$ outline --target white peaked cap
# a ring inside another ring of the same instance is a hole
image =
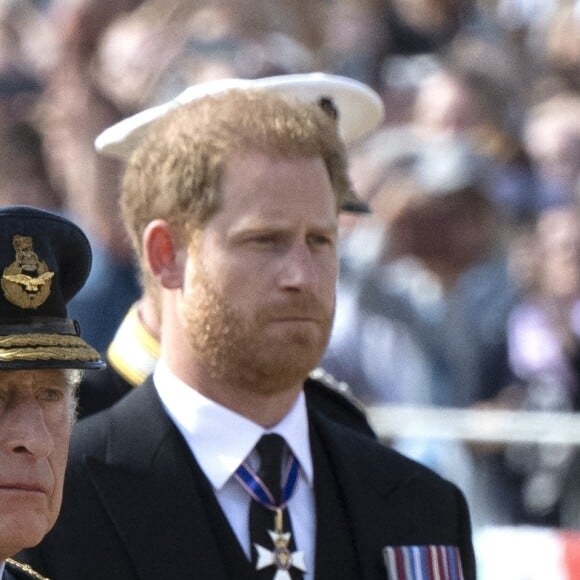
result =
[[[379,127],[384,118],[384,107],[381,97],[370,87],[358,81],[346,77],[318,72],[314,73],[281,75],[256,79],[238,79],[234,78],[214,80],[191,86],[173,99],[163,104],[144,110],[113,125],[102,132],[95,140],[95,148],[104,154],[122,159],[127,160],[152,123],[175,108],[200,98],[234,89],[262,89],[316,104],[320,99],[329,98],[338,112],[338,123],[340,136],[347,145],[355,142]]]

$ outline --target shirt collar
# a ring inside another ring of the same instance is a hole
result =
[[[300,464],[301,470],[309,486],[313,484],[313,470],[309,439],[307,413],[304,392],[301,391],[294,405],[288,413],[278,424],[267,430],[259,425],[206,397],[176,377],[161,360],[156,367],[153,378],[156,389],[167,412],[183,436],[203,471],[216,489],[221,489],[250,454],[263,434],[274,432],[280,434],[284,438]]]

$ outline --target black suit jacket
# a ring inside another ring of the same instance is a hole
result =
[[[244,571],[234,575],[227,572],[223,557],[214,540],[215,536],[195,473],[198,468],[179,432],[164,411],[152,383],[148,381],[111,408],[79,423],[72,441],[62,511],[55,527],[37,548],[19,555],[46,575],[59,580],[152,580],[187,578],[222,580],[246,578]],[[386,545],[459,545],[466,580],[475,578],[474,561],[468,512],[463,496],[457,488],[422,466],[405,458],[372,439],[332,420],[309,407],[310,426],[317,433],[335,472],[352,532],[361,580],[384,580],[386,576],[381,551]],[[326,576],[324,570],[317,570],[317,579],[339,580],[340,576]],[[324,529],[324,515],[317,514],[317,527]]]

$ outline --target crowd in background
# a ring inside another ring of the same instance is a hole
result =
[[[336,323],[323,366],[346,383],[364,403],[410,403],[479,408],[579,410],[580,399],[580,2],[574,0],[297,0],[1,0],[0,9],[0,205],[23,203],[63,212],[78,222],[92,238],[96,263],[87,289],[71,305],[71,315],[80,320],[87,340],[104,351],[123,315],[140,293],[133,263],[116,204],[122,164],[97,154],[92,143],[100,131],[117,120],[172,97],[193,83],[219,77],[254,77],[319,70],[347,75],[370,84],[383,96],[387,118],[381,130],[352,149],[352,178],[358,193],[372,206],[373,215],[341,216],[341,264]],[[408,451],[462,484],[483,506],[474,508],[475,522],[537,523],[580,528],[580,490],[574,481],[578,468],[574,449],[514,445],[493,450],[428,446]],[[482,499],[491,488],[494,492],[487,503]]]

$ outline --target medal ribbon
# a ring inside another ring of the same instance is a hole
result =
[[[287,464],[282,477],[282,497],[279,505],[276,504],[273,495],[253,469],[246,462],[239,466],[234,475],[237,480],[253,499],[263,506],[275,512],[279,510],[283,510],[287,505],[297,487],[299,470],[299,463],[293,455]]]

